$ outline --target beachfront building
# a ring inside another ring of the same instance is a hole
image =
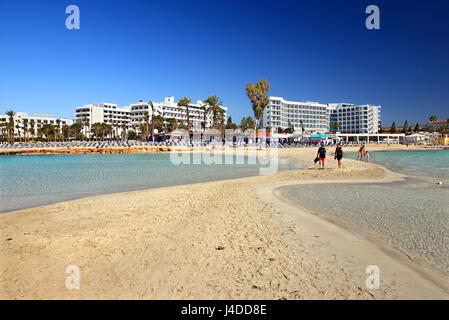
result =
[[[285,100],[281,97],[269,97],[269,103],[265,109],[263,117],[264,121],[264,126],[284,130],[293,126],[295,132],[303,132],[302,128],[308,132],[328,132],[332,130],[344,133],[363,134],[368,133],[370,134],[379,132],[380,114],[380,106],[362,105],[357,105],[346,103],[340,103],[324,104],[316,102],[303,102],[289,101]],[[331,127],[336,123],[340,124],[338,128]]]
[[[359,134],[373,134],[378,133],[380,125],[380,110],[381,106],[363,105],[357,105],[346,103],[332,103],[328,105],[330,125],[337,123],[339,124],[339,128],[328,128],[342,133]]]
[[[61,129],[64,126],[73,124],[72,120],[65,118],[57,118],[52,115],[48,114],[37,114],[29,115],[23,112],[17,112],[14,116],[14,137],[24,137],[26,131],[28,137],[32,138],[36,136],[41,128],[46,124],[50,124]],[[0,124],[4,124],[10,122],[9,116],[2,114],[0,117]]]
[[[95,104],[91,104],[85,105],[81,107],[76,107],[74,115],[74,121],[83,123],[83,130],[91,135],[90,129],[93,124],[98,123],[104,123],[109,124],[117,130],[117,134],[120,135],[122,131],[123,125],[125,124],[127,129],[131,128],[130,117],[130,108],[125,106],[126,107],[119,107],[115,104],[111,103],[99,103]]]
[[[154,116],[158,115],[163,117],[165,123],[170,119],[174,119],[179,123],[184,123],[186,126],[187,120],[187,111],[185,106],[179,107],[173,96],[169,97],[166,97],[163,102],[153,102],[153,109],[148,102],[143,102],[141,99],[138,103],[130,105],[130,119],[132,125],[138,128],[146,122],[144,118],[146,111],[148,113],[150,120],[154,111]],[[197,132],[202,130],[202,124],[204,120],[205,104],[199,99],[196,104],[194,103],[189,104],[189,116],[192,131]],[[206,128],[213,126],[213,116],[211,112],[206,113]],[[223,107],[225,120],[227,115],[227,107]]]
[[[290,127],[294,127],[294,131],[302,132],[302,125],[305,131],[314,132],[325,132],[329,130],[329,126],[330,120],[328,110],[328,105],[310,101],[303,102],[289,101],[285,100],[281,97],[269,97],[269,103],[264,111],[263,118],[264,126],[278,129],[280,128],[284,130]]]

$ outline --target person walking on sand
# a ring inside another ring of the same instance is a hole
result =
[[[336,148],[335,151],[335,158],[338,162],[338,168],[341,169],[341,161],[343,157],[343,151],[340,143],[338,143]]]
[[[323,143],[321,143],[321,145],[319,149],[318,148],[317,156],[319,159],[319,165],[323,170],[324,168],[324,164],[326,153],[326,148],[325,148]]]
[[[358,153],[358,160],[361,160],[359,161],[363,160],[364,150],[365,152],[365,147],[366,146],[362,145],[359,150]]]

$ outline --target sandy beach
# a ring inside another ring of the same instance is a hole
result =
[[[294,203],[282,197],[282,188],[295,184],[349,182],[381,182],[401,180],[405,177],[374,164],[347,159],[343,159],[343,169],[338,169],[332,157],[328,156],[325,170],[310,169],[282,172],[272,175],[203,183],[98,196],[1,214],[0,298],[5,299],[449,299],[449,279],[417,263],[387,244],[354,231],[341,224],[307,213]],[[279,149],[279,155],[312,165],[317,148]],[[380,266],[381,284],[379,289],[367,289],[365,268],[370,265]],[[80,268],[80,290],[66,289],[66,267],[74,264]],[[415,148],[399,145],[369,145],[368,150],[402,150]]]

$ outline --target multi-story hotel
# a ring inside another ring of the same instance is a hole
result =
[[[34,123],[34,130],[35,136],[41,127],[46,124],[50,124],[61,128],[66,125],[74,124],[72,120],[64,118],[56,118],[51,115],[35,114],[31,115],[31,116],[26,113],[21,112],[17,112],[14,116],[14,130],[15,136],[23,135],[25,132],[25,123],[27,119],[28,133],[29,135],[32,123]],[[9,122],[9,116],[5,115],[0,115],[0,123]],[[19,129],[17,131],[17,125],[19,125]]]
[[[81,107],[77,107],[74,114],[75,118],[75,122],[83,122],[83,120],[87,118],[88,124],[83,123],[85,127],[90,126],[95,123],[105,123],[117,126],[119,135],[121,132],[123,124],[126,124],[127,128],[131,127],[130,120],[130,107],[119,107],[115,104],[109,103],[99,103],[97,104],[91,104],[85,105]]]
[[[148,112],[150,119],[154,111],[154,115],[159,115],[163,117],[166,122],[169,119],[174,119],[180,122],[186,123],[187,119],[187,111],[185,106],[178,106],[173,96],[169,97],[166,97],[163,102],[153,102],[153,110],[149,104],[149,103],[141,101],[138,103],[130,105],[130,118],[131,124],[138,127],[140,125],[145,123],[144,116],[146,112]],[[200,131],[202,128],[202,122],[204,122],[204,111],[203,107],[205,104],[199,99],[196,104],[192,103],[189,104],[189,115],[192,131]],[[206,128],[210,127],[213,123],[213,117],[211,113],[206,114]],[[222,107],[225,113],[224,112],[225,119],[226,117],[227,107]]]
[[[301,102],[287,101],[280,97],[270,97],[269,104],[265,109],[264,114],[264,125],[274,128],[286,129],[292,125],[295,131],[302,132],[301,120],[305,131],[312,132],[325,132],[334,129],[342,133],[378,133],[380,118],[380,106],[362,105],[357,106],[353,104],[343,103],[322,104],[315,102]],[[339,123],[339,128],[330,128],[333,123]]]
[[[305,131],[320,131],[324,132],[329,130],[329,116],[327,104],[321,104],[317,102],[298,102],[285,100],[281,97],[270,97],[268,106],[265,108],[263,117],[265,126],[276,128],[286,129],[292,125],[296,131],[301,131],[301,120]]]
[[[165,98],[163,102],[153,102],[153,109],[148,102],[141,101],[126,107],[119,108],[116,104],[106,103],[91,104],[76,108],[74,115],[77,122],[83,122],[84,119],[87,119],[90,126],[95,123],[105,123],[118,125],[119,134],[124,123],[126,123],[127,129],[136,128],[145,123],[144,118],[146,111],[151,119],[153,113],[162,116],[166,122],[169,119],[175,119],[179,122],[187,120],[187,116],[186,107],[177,105],[173,96]],[[204,118],[204,111],[203,106],[205,105],[202,101],[198,100],[196,104],[193,103],[189,104],[189,113],[191,124],[192,131],[201,131]],[[206,127],[210,127],[213,121],[213,117],[211,113],[206,114]],[[226,107],[222,107],[225,118],[227,109]]]
[[[353,104],[341,103],[329,104],[330,119],[330,123],[338,123],[340,128],[333,128],[342,133],[364,133],[373,134],[378,133],[379,129],[380,115],[380,110],[381,106],[361,105],[357,106]]]

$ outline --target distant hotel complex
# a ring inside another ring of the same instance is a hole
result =
[[[38,114],[34,114],[30,116],[26,113],[21,112],[17,112],[14,116],[14,121],[15,125],[19,125],[19,129],[15,128],[15,135],[22,135],[25,133],[25,129],[23,126],[23,122],[27,123],[28,128],[27,131],[37,133],[44,125],[49,124],[61,128],[66,125],[72,125],[73,121],[69,119],[63,118],[56,118],[51,115]],[[0,123],[5,123],[9,121],[9,117],[6,115],[0,115]]]
[[[144,114],[148,113],[150,120],[154,112],[155,116],[159,115],[166,121],[173,118],[179,122],[187,122],[187,112],[185,106],[178,106],[173,96],[165,98],[163,102],[153,102],[153,109],[149,102],[140,102],[123,107],[119,107],[115,104],[109,103],[105,103],[91,104],[76,108],[74,116],[77,123],[84,119],[88,120],[90,124],[99,123],[117,124],[122,125],[126,123],[127,128],[137,127],[145,123]],[[189,116],[191,123],[191,127],[193,131],[201,131],[204,120],[205,104],[199,99],[196,104],[189,104]],[[213,117],[211,112],[206,115],[206,129],[213,125]],[[224,116],[226,117],[227,107],[220,107],[225,111]]]
[[[322,104],[317,102],[298,102],[285,100],[281,97],[270,97],[269,104],[265,109],[264,114],[264,125],[274,128],[286,129],[292,126],[295,131],[301,132],[303,127],[305,131],[314,132],[327,132],[333,130],[343,133],[348,133],[361,134],[365,133],[372,134],[378,133],[379,129],[380,115],[380,106],[362,105],[357,106],[353,104],[343,103]],[[332,128],[337,122],[339,128]]]
[[[326,132],[335,131],[344,134],[375,134],[379,132],[380,124],[380,106],[364,105],[357,105],[346,103],[333,103],[325,104],[307,101],[303,102],[289,101],[285,100],[281,97],[269,97],[269,103],[263,112],[263,126],[279,129],[293,128],[295,132]],[[113,103],[105,103],[88,104],[81,107],[75,107],[74,120],[54,118],[50,115],[37,115],[29,116],[25,113],[17,112],[14,117],[15,123],[24,123],[24,118],[29,128],[33,124],[35,133],[47,123],[61,128],[66,125],[70,125],[74,122],[81,122],[86,129],[96,123],[104,123],[117,126],[119,133],[125,125],[127,129],[138,128],[145,123],[145,113],[151,119],[153,115],[162,117],[166,123],[173,119],[180,123],[187,121],[186,106],[178,106],[173,96],[165,98],[163,102],[154,102],[152,107],[150,103],[142,101],[128,106],[120,107]],[[189,103],[189,112],[192,131],[197,132],[203,130],[203,122],[205,122],[205,129],[210,128],[213,124],[213,115],[209,111],[204,118],[207,107],[202,101],[198,99],[197,103]],[[9,121],[8,115],[0,115],[0,123]],[[224,117],[227,118],[227,107],[221,107],[224,112]],[[14,134],[20,134],[24,132],[23,126]]]

